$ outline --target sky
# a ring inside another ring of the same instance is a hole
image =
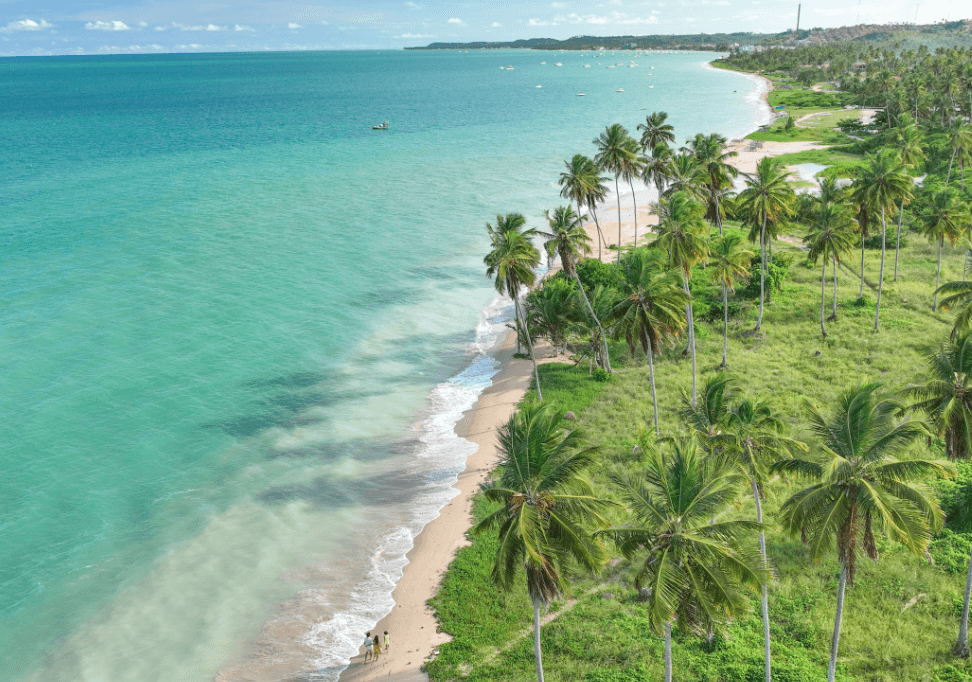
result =
[[[740,31],[777,32],[796,26],[797,0],[529,0],[521,2],[490,0],[464,2],[452,0],[345,0],[341,2],[304,2],[297,0],[149,0],[120,3],[115,0],[79,2],[71,0],[0,0],[0,56],[295,50],[392,49],[441,42],[502,41],[536,37],[563,38],[578,35],[594,36],[707,33]],[[919,23],[972,18],[972,4],[965,0],[802,0],[801,28],[831,27],[868,23]]]

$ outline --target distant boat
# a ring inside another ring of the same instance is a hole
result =
[[[576,96],[585,96],[585,93],[581,92],[580,93],[576,93]]]
[[[616,90],[616,92],[623,93],[624,91],[624,89],[622,88],[620,88]]]
[[[586,64],[585,63],[584,68],[591,68],[590,64]]]
[[[541,65],[545,65],[546,63],[545,61],[541,61],[540,64]]]
[[[558,62],[554,64],[556,65],[554,66],[562,66],[562,63]]]
[[[508,65],[504,68],[507,70],[514,70],[514,67],[512,65]]]
[[[648,89],[652,89],[654,86],[652,85],[647,86],[650,88]]]
[[[539,84],[534,87],[538,89],[542,88],[542,85]]]
[[[385,120],[382,124],[372,125],[372,129],[375,130],[388,130],[389,128],[389,123]]]

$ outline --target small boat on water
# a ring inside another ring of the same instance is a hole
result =
[[[580,93],[576,93],[576,96],[586,96],[585,93],[581,92]]]
[[[507,70],[514,70],[514,67],[512,65],[508,65],[504,68]]]
[[[559,62],[555,63],[555,66],[563,66],[563,64]]]
[[[654,88],[654,85],[650,85],[648,86],[649,88],[650,89]]]
[[[372,125],[372,129],[375,130],[387,130],[389,129],[389,125],[388,121],[384,121],[383,123],[375,125]]]
[[[537,89],[543,88],[542,87],[542,85],[539,84],[534,87]]]
[[[623,87],[618,89],[616,89],[616,92],[623,93],[624,91]]]
[[[546,62],[541,60],[540,65],[546,65]]]
[[[591,68],[591,65],[589,64],[585,64],[583,68]]]

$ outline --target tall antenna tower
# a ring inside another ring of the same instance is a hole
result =
[[[802,4],[798,4],[798,13],[797,18],[796,31],[799,32],[800,19]]]

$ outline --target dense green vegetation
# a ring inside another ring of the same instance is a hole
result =
[[[700,135],[676,152],[664,114],[648,116],[639,145],[618,125],[605,129],[595,162],[577,154],[561,178],[564,194],[580,210],[606,198],[610,184],[637,174],[660,189],[659,226],[638,245],[622,248],[612,263],[576,259],[585,246],[579,214],[563,206],[549,215],[548,254],[560,254],[565,268],[530,292],[518,313],[521,331],[566,350],[577,364],[541,364],[521,412],[500,434],[504,458],[488,498],[475,502],[480,531],[453,563],[434,602],[443,629],[455,636],[425,668],[434,679],[507,680],[553,679],[614,682],[656,679],[731,682],[832,680],[970,682],[965,575],[972,566],[972,332],[972,285],[966,281],[972,196],[962,172],[972,160],[972,138],[959,101],[933,100],[917,122],[884,92],[885,110],[866,135],[845,136],[841,150],[824,150],[827,160],[843,162],[854,180],[849,188],[824,180],[817,197],[798,197],[781,162],[765,158],[734,197],[724,138]],[[835,103],[833,94],[788,91],[788,108],[823,111]],[[511,226],[509,242],[533,235],[510,213],[496,224]],[[569,411],[577,420],[537,430],[530,425]],[[494,246],[486,264],[495,271],[498,229],[491,228]],[[503,522],[502,543],[489,529]],[[561,447],[568,431],[577,447]]]

